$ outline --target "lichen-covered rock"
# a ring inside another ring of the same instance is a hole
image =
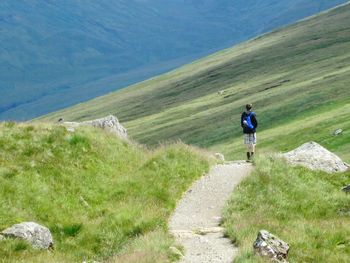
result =
[[[270,258],[273,262],[281,262],[285,263],[288,262],[287,259],[289,250],[289,246],[287,243],[265,230],[261,230],[258,234],[257,238],[253,245],[255,253],[261,256]]]
[[[347,165],[336,155],[315,142],[309,142],[302,145],[296,149],[287,153],[284,153],[283,156],[288,162],[294,165],[301,165],[306,167],[312,170],[321,170],[330,173],[339,172],[343,172],[349,169],[348,165]]]
[[[6,229],[0,233],[0,235],[6,238],[17,238],[22,239],[27,241],[35,248],[42,249],[46,249],[53,248],[53,244],[54,244],[52,236],[48,228],[45,227],[33,222],[23,222],[25,223],[16,224]]]
[[[118,136],[118,137],[126,139],[128,137],[127,132],[127,130],[121,125],[116,117],[112,115],[109,115],[109,116],[99,119],[81,122],[64,122],[64,124],[67,128],[68,129],[73,129],[76,127],[83,125],[91,126],[103,129],[108,131]]]

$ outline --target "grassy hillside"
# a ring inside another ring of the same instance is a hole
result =
[[[350,262],[350,197],[339,189],[350,182],[350,172],[330,175],[323,172],[314,172],[304,168],[297,167],[293,168],[272,156],[266,156],[257,160],[255,172],[243,182],[234,193],[224,213],[224,224],[230,237],[240,249],[235,262],[240,263],[249,263],[266,262],[253,254],[252,245],[256,238],[259,230],[266,229],[285,241],[290,245],[289,262],[345,263]]]
[[[180,139],[184,142],[222,151],[230,158],[242,158],[241,131],[239,120],[244,105],[248,102],[253,102],[260,123],[259,130],[260,150],[288,150],[308,140],[314,140],[341,155],[345,160],[350,161],[350,153],[347,149],[350,138],[350,119],[348,118],[350,110],[350,90],[348,85],[350,78],[350,5],[348,4],[296,24],[265,35],[230,49],[220,52],[174,71],[135,85],[121,91],[107,95],[44,117],[47,120],[55,120],[62,116],[67,120],[81,120],[103,116],[110,113],[115,114],[128,129],[132,137],[138,141],[150,145],[155,145],[160,141],[175,139]],[[343,128],[345,132],[342,136],[334,137],[330,135],[334,128]],[[221,90],[226,91],[221,96],[217,93]]]
[[[30,0],[1,0],[0,5],[0,87],[3,93],[0,99],[0,120],[24,120],[32,118],[88,100],[172,69],[215,51],[258,35],[272,29],[295,21],[346,1],[347,0],[324,0],[320,1],[308,0],[267,0],[263,1],[247,0],[130,0],[111,1],[107,0],[64,0],[52,1]]]
[[[168,249],[173,244],[173,240],[167,233],[167,220],[177,201],[193,181],[208,170],[210,160],[202,153],[180,143],[161,147],[153,151],[149,151],[122,141],[111,135],[99,130],[90,128],[79,128],[73,133],[67,132],[65,127],[42,124],[31,125],[27,124],[0,123],[0,231],[14,224],[25,221],[34,221],[46,226],[51,230],[55,243],[55,249],[49,252],[33,250],[24,242],[11,240],[1,241],[0,252],[0,262],[73,262],[110,260],[110,262],[167,262],[175,258]]]

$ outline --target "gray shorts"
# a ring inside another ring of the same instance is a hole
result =
[[[257,140],[256,133],[253,133],[249,134],[244,134],[244,144],[249,145],[253,145],[257,144]]]

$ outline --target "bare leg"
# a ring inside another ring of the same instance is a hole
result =
[[[251,145],[250,154],[251,159],[253,157],[255,153],[255,146],[257,145],[253,144]]]

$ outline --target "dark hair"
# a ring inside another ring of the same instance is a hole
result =
[[[246,108],[249,112],[252,108],[252,104],[246,104]]]

